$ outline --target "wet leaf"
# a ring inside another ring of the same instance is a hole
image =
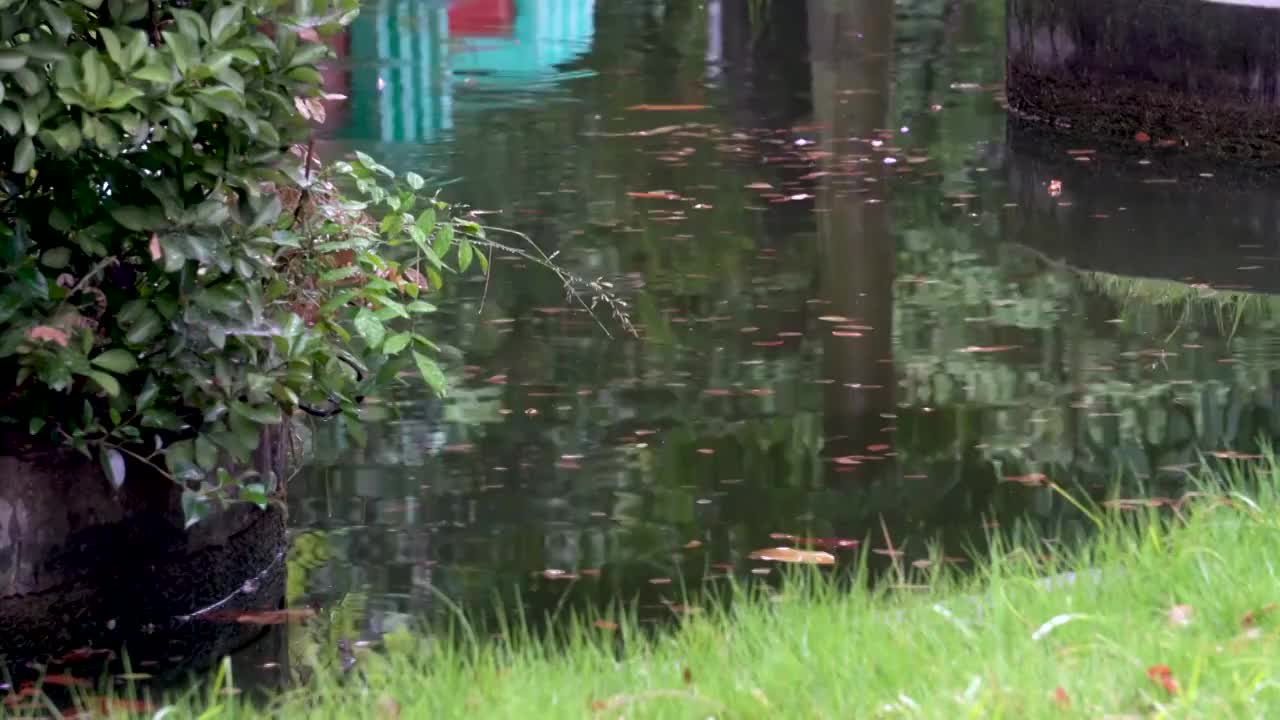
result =
[[[129,373],[137,368],[138,364],[134,354],[124,349],[117,348],[105,351],[92,359],[91,363],[107,370],[119,374]]]
[[[216,611],[197,616],[197,619],[214,622],[225,622],[252,625],[277,625],[301,622],[317,617],[315,609],[305,607],[275,610],[251,611]]]
[[[127,471],[124,457],[117,449],[108,448],[101,451],[100,462],[109,482],[114,489],[119,490],[126,481]]]
[[[749,559],[776,562],[824,565],[835,565],[835,557],[829,553],[821,551],[801,550],[793,548],[780,547],[758,550],[749,554]]]
[[[770,539],[787,541],[799,546],[816,549],[827,550],[842,550],[855,549],[861,545],[861,540],[834,537],[809,537],[792,535],[784,533],[771,533]]]
[[[1006,476],[1002,478],[1002,482],[1010,482],[1017,483],[1029,486],[1039,486],[1045,484],[1049,477],[1042,473],[1029,473],[1029,474],[1014,476]]]
[[[625,108],[630,111],[659,112],[672,112],[695,111],[707,109],[709,105],[691,104],[638,104]]]
[[[1060,708],[1065,710],[1071,708],[1071,701],[1069,695],[1060,685],[1054,689],[1053,697],[1054,703]]]
[[[1271,603],[1258,610],[1247,612],[1241,619],[1241,625],[1245,628],[1254,628],[1258,623],[1261,618],[1276,610],[1280,605],[1275,603]]]
[[[1146,672],[1148,677],[1156,684],[1163,688],[1170,695],[1177,695],[1180,690],[1179,686],[1169,666],[1162,664],[1158,664],[1149,667]]]
[[[442,395],[446,394],[447,386],[445,376],[437,363],[431,358],[413,350],[412,354],[421,376],[428,386],[438,394]]]

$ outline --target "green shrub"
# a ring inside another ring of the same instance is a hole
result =
[[[0,0],[0,375],[10,382],[0,403],[0,423],[100,459],[109,479],[123,483],[126,468],[148,464],[188,487],[184,505],[193,520],[222,500],[238,497],[264,503],[269,480],[248,469],[232,477],[227,467],[248,467],[266,427],[280,424],[300,409],[355,419],[360,396],[412,367],[436,390],[444,383],[429,340],[413,330],[414,317],[434,309],[418,295],[439,285],[447,254],[462,271],[478,256],[470,241],[484,235],[475,223],[452,217],[413,174],[401,182],[367,156],[325,168],[312,156],[308,117],[325,98],[317,65],[329,55],[319,38],[352,20],[358,0],[253,0],[237,3],[215,0]]]

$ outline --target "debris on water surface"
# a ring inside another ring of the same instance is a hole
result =
[[[748,557],[753,560],[820,565],[835,565],[835,557],[828,552],[805,550],[783,547],[758,550],[750,553]]]

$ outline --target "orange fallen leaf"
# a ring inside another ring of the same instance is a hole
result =
[[[1065,690],[1060,686],[1055,688],[1053,696],[1055,704],[1062,709],[1069,709],[1071,706],[1071,701],[1069,696]]]
[[[758,550],[749,554],[749,559],[775,562],[798,563],[822,565],[834,565],[835,557],[829,553],[821,551],[801,550],[793,548],[779,547]]]
[[[694,111],[707,109],[709,105],[691,104],[638,104],[625,108],[630,111],[669,112]]]
[[[670,191],[661,190],[659,191],[649,191],[627,192],[626,195],[633,198],[644,199],[680,200],[680,196]]]
[[[1177,682],[1173,677],[1171,669],[1167,665],[1161,664],[1151,666],[1147,670],[1147,674],[1150,679],[1165,690],[1168,694],[1173,695],[1178,694],[1180,688]]]
[[[1278,605],[1275,603],[1271,603],[1256,611],[1249,611],[1241,618],[1241,625],[1246,628],[1251,628],[1257,625],[1259,619],[1277,609]]]
[[[611,631],[615,631],[619,629],[619,625],[613,622],[604,620],[597,620],[592,624],[596,627],[603,630]]]

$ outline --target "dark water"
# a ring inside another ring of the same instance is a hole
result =
[[[783,543],[775,533],[869,542],[872,563],[927,562],[930,542],[956,558],[984,547],[991,527],[1026,522],[1051,544],[1085,532],[1085,522],[1046,482],[1102,498],[1170,495],[1202,453],[1249,453],[1276,431],[1277,303],[1262,293],[1277,266],[1277,205],[1265,178],[1238,178],[1163,156],[1153,144],[1117,154],[1011,127],[1002,106],[1004,2],[983,0],[837,2],[833,0],[525,0],[455,4],[388,0],[372,6],[349,33],[339,79],[351,100],[332,114],[330,152],[360,147],[394,166],[445,181],[444,197],[487,212],[486,222],[523,231],[575,273],[613,283],[639,333],[631,338],[603,306],[592,316],[569,301],[552,275],[497,256],[490,284],[473,277],[448,287],[433,333],[455,351],[448,399],[435,400],[411,386],[378,401],[367,447],[355,447],[333,426],[314,429],[314,461],[290,485],[289,605],[319,607],[327,622],[289,628],[252,651],[277,662],[339,640],[372,642],[412,620],[521,604],[534,615],[625,600],[655,619],[681,612],[685,588],[777,572],[747,555]],[[636,109],[644,105],[705,106],[678,110]]]

